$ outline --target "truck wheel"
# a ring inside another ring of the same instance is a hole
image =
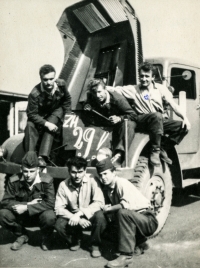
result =
[[[145,157],[139,157],[137,164],[134,171],[134,177],[131,181],[150,201],[157,218],[159,224],[157,229],[151,237],[155,237],[163,228],[169,214],[171,205],[172,195],[172,181],[170,171],[168,166],[166,163],[162,163],[159,167],[153,167],[148,164],[148,159]]]

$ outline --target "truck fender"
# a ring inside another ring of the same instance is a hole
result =
[[[128,160],[129,166],[129,167],[134,169],[143,150],[149,141],[149,137],[147,134],[137,133],[136,133],[134,138],[129,148]],[[171,147],[167,152],[170,159],[172,159],[172,165],[169,165],[170,170],[172,177],[173,186],[176,187],[182,187],[183,176],[178,156],[178,154],[175,147]]]
[[[6,160],[10,162],[14,162],[16,164],[21,164],[21,161],[25,153],[23,146],[23,141],[24,135],[22,132],[21,134],[15,135],[6,140],[2,145],[2,148],[5,149],[6,153]]]

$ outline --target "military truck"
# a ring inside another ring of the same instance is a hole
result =
[[[103,126],[99,127],[88,123],[88,111],[84,111],[83,104],[87,95],[87,85],[91,78],[102,78],[107,85],[118,86],[139,83],[139,77],[138,68],[143,59],[140,22],[132,6],[126,0],[86,0],[77,3],[65,9],[58,22],[57,27],[62,38],[65,52],[63,67],[59,77],[65,80],[72,98],[72,114],[66,114],[63,126],[63,141],[60,147],[57,159],[53,166],[48,166],[47,171],[55,178],[55,182],[59,182],[67,176],[66,160],[70,157],[76,155],[87,158],[88,162],[87,172],[96,173],[94,163],[98,149],[111,146],[112,129]],[[159,167],[150,166],[148,161],[149,149],[149,136],[142,133],[136,133],[134,140],[127,146],[126,155],[126,162],[117,170],[117,174],[132,181],[150,201],[158,219],[159,225],[153,236],[157,235],[164,226],[170,210],[173,187],[181,187],[199,181],[191,176],[191,170],[197,172],[199,179],[200,157],[199,139],[200,135],[200,113],[196,108],[199,103],[200,86],[199,82],[200,76],[200,68],[180,60],[164,58],[147,59],[157,67],[158,73],[156,78],[157,82],[174,87],[174,98],[185,111],[192,125],[191,130],[180,145],[175,148],[172,146],[168,148],[167,152],[173,163],[170,167],[163,161]],[[1,153],[0,172],[9,176],[20,171],[21,158],[25,155],[23,144],[23,133],[11,137],[3,143]],[[174,113],[169,110],[169,117],[176,119]]]

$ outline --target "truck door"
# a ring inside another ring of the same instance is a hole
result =
[[[170,66],[169,71],[170,81],[170,85],[174,87],[175,90],[174,95],[175,100],[178,104],[179,91],[186,91],[186,114],[191,124],[191,129],[188,134],[177,148],[178,153],[194,153],[198,152],[199,148],[200,126],[199,110],[197,110],[197,106],[199,103],[199,98],[198,77],[196,69],[185,65],[174,64]],[[182,77],[183,71],[190,71],[192,75],[190,79],[186,80]],[[173,119],[180,120],[177,116],[173,113]]]

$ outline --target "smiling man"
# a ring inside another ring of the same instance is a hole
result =
[[[104,199],[102,191],[99,184],[98,180],[90,174],[86,174],[87,160],[81,157],[74,157],[68,161],[69,177],[65,181],[61,182],[57,191],[55,208],[56,214],[58,218],[56,222],[55,228],[59,234],[63,237],[70,246],[71,251],[75,251],[79,249],[81,240],[82,230],[88,228],[92,223],[92,219],[95,212],[101,209],[104,205]]]
[[[39,156],[39,166],[46,166],[46,162],[49,158],[50,153],[53,142],[58,144],[61,139],[61,129],[63,120],[65,114],[71,112],[71,98],[69,93],[67,89],[65,81],[61,79],[56,79],[56,72],[53,66],[49,65],[45,65],[40,68],[39,74],[40,74],[41,83],[35,86],[29,95],[28,99],[27,114],[28,120],[27,125],[25,129],[25,137],[24,139],[25,151],[37,151]]]
[[[173,99],[173,95],[168,89],[168,88],[161,84],[155,83],[155,74],[156,70],[154,66],[148,62],[144,62],[139,69],[140,80],[140,84],[134,86],[130,85],[122,87],[115,87],[117,88],[107,87],[107,89],[112,92],[115,91],[121,94],[126,97],[128,101],[134,110],[137,114],[137,127],[140,132],[144,132],[149,134],[151,145],[150,159],[150,163],[155,166],[160,166],[160,158],[169,164],[173,163],[168,157],[166,152],[164,149],[171,145],[179,144],[184,137],[188,132],[191,127],[186,115],[182,112],[181,108],[177,105]],[[179,116],[183,121],[173,120],[165,117],[165,113],[163,105],[163,101],[168,103],[171,107],[177,116]],[[166,143],[161,143],[161,138],[163,135],[167,135],[169,139]]]
[[[37,153],[31,151],[26,154],[22,160],[22,172],[18,174],[11,176],[7,185],[4,196],[1,202],[0,219],[0,224],[12,232],[17,238],[10,248],[13,250],[19,250],[23,244],[28,242],[29,238],[25,227],[39,226],[42,233],[42,242],[41,246],[43,250],[48,250],[48,242],[53,231],[56,218],[56,216],[53,210],[55,202],[55,195],[53,183],[53,178],[47,174],[39,173]]]

